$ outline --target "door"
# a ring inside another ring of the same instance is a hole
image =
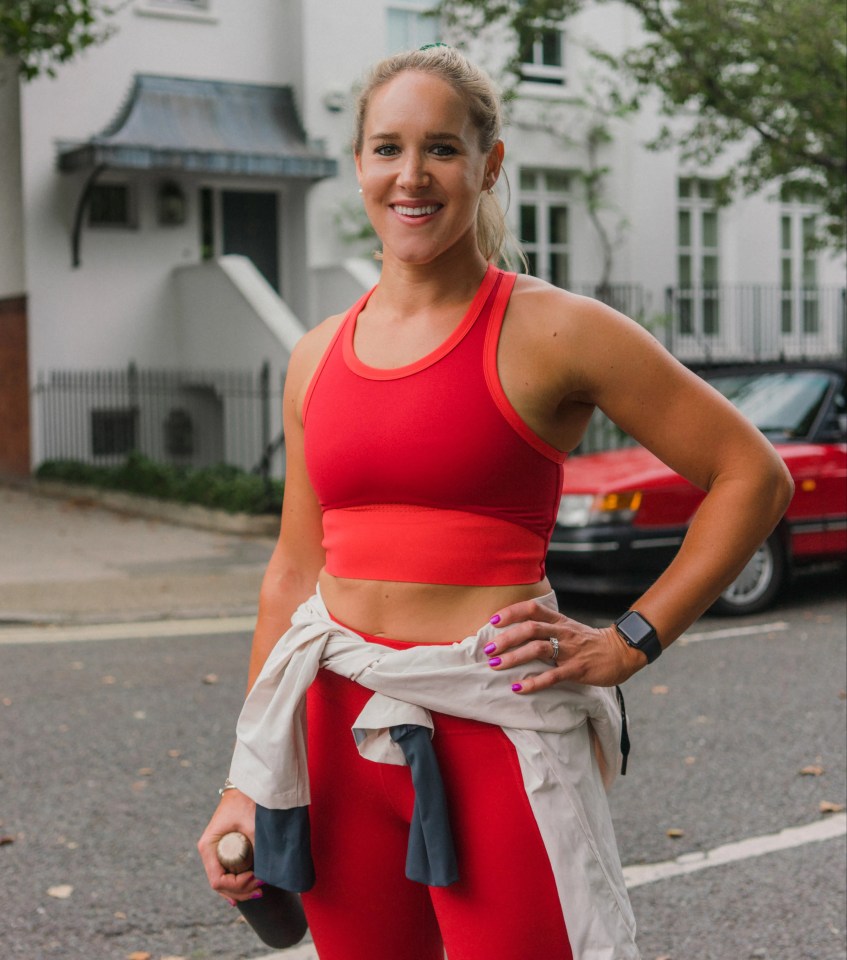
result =
[[[222,214],[222,246],[224,254],[238,254],[248,257],[276,291],[279,292],[278,195],[272,192],[236,191],[223,191],[221,196]]]

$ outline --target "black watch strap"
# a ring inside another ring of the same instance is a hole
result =
[[[646,656],[649,664],[655,661],[663,651],[655,629],[641,614],[633,610],[629,610],[614,622],[618,632],[628,645],[643,652]]]

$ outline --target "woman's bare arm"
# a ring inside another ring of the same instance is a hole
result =
[[[594,301],[554,293],[541,299],[538,338],[551,338],[546,351],[534,346],[542,390],[563,398],[546,424],[536,413],[536,423],[553,435],[562,420],[560,437],[566,433],[568,417],[584,422],[584,412],[596,406],[666,464],[707,493],[673,562],[633,606],[654,625],[663,646],[667,646],[704,612],[736,576],[777,523],[789,503],[793,487],[788,470],[768,441],[721,395],[667,354],[651,335],[629,319]],[[549,635],[560,639],[560,665],[523,684],[523,693],[563,680],[610,685],[624,680],[647,662],[644,654],[627,646],[613,626],[596,631],[560,615],[554,622],[531,601],[500,610],[501,624],[516,626],[498,640],[496,653],[504,667],[550,656]],[[558,324],[548,312],[565,305],[569,316]]]

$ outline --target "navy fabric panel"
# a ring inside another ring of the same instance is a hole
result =
[[[431,886],[440,887],[447,886],[459,879],[459,875],[443,784],[428,728],[416,725],[395,725],[390,728],[391,739],[401,747],[409,767],[415,791],[415,798],[407,851],[406,874],[408,879]]]
[[[293,892],[305,892],[314,885],[315,875],[310,846],[310,825],[307,806],[284,809],[269,809],[257,804],[256,812],[253,872],[257,877],[274,886]]]

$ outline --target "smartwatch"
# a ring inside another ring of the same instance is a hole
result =
[[[663,651],[655,629],[641,614],[634,610],[630,610],[615,621],[615,626],[619,634],[629,646],[641,651],[646,655],[648,664],[654,662]]]

